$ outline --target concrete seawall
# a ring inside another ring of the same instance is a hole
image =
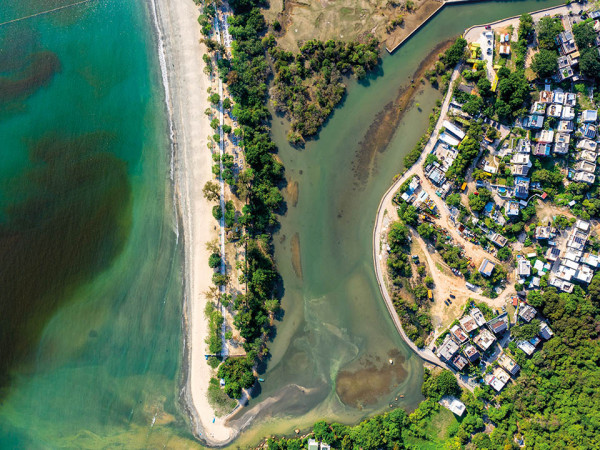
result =
[[[393,53],[411,38],[418,31],[447,6],[486,1],[487,0],[446,0],[440,7],[429,16],[407,36],[391,48],[386,45],[386,50],[391,54]],[[573,3],[569,5],[558,5],[534,11],[530,13],[532,16],[547,13],[562,13],[570,11],[577,12],[583,9],[583,5],[577,3]],[[512,17],[505,18],[489,23],[474,25],[465,30],[464,35],[465,35],[479,28],[483,28],[487,26],[495,26],[504,22],[505,22],[517,19],[521,16],[510,16]]]
[[[453,4],[458,4],[479,2],[485,0],[445,0],[437,10],[436,10],[426,18],[424,19],[422,23],[415,28],[412,32],[399,42],[391,48],[386,45],[386,50],[391,54],[393,53],[414,35],[418,31],[434,17],[441,11],[443,10],[446,5]]]

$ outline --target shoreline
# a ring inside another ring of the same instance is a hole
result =
[[[391,206],[393,212],[393,205],[392,200],[399,187],[416,172],[423,160],[429,152],[429,144],[441,127],[450,100],[452,96],[451,86],[458,75],[458,71],[454,68],[450,82],[450,87],[444,99],[439,118],[429,140],[418,159],[412,166],[394,181],[384,194],[381,199],[378,207],[372,236],[373,240],[373,259],[376,276],[380,292],[397,330],[405,342],[413,352],[425,362],[436,366],[445,367],[441,360],[427,348],[420,350],[408,337],[404,331],[402,324],[394,307],[393,302],[388,290],[382,268],[383,259],[380,261],[380,249],[383,248],[382,239],[387,227],[384,222],[388,212],[388,208]]]
[[[204,112],[209,106],[207,90],[211,85],[210,77],[204,73],[202,56],[207,51],[199,42],[202,37],[198,23],[199,7],[191,0],[151,0],[149,7],[155,35],[168,118],[171,149],[170,179],[173,185],[177,239],[181,237],[183,249],[183,312],[182,316],[183,342],[180,399],[181,406],[188,414],[193,435],[204,444],[214,447],[228,445],[239,433],[239,429],[227,426],[227,417],[216,418],[207,398],[209,383],[213,371],[205,361],[206,339],[208,335],[208,324],[204,315],[206,300],[204,293],[212,286],[212,274],[207,265],[209,253],[204,244],[217,236],[217,227],[212,214],[212,205],[203,197],[202,188],[207,181],[213,180],[212,167],[212,154],[207,147],[208,137],[212,131]]]

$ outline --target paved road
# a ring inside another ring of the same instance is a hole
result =
[[[465,32],[464,36],[469,42],[476,41],[481,33],[484,31],[486,26],[490,26],[493,28],[505,28],[512,25],[515,30],[518,28],[520,16],[515,16],[486,24],[478,25],[470,28]],[[588,5],[583,5],[573,2],[568,5],[562,5],[546,8],[530,13],[535,22],[539,21],[543,16],[548,15],[554,16],[557,15],[568,16],[571,11],[576,16]],[[565,28],[569,29],[571,25],[569,20],[563,20]]]
[[[381,262],[386,252],[381,250],[385,248],[387,222],[385,218],[388,211],[394,211],[395,207],[392,202],[394,195],[401,185],[413,175],[417,174],[424,180],[422,164],[435,143],[437,135],[442,127],[442,123],[446,115],[452,95],[451,87],[444,100],[438,122],[429,140],[419,158],[411,168],[394,182],[384,195],[378,207],[376,220],[373,232],[373,257],[376,275],[380,291],[385,302],[387,308],[399,333],[408,346],[424,361],[437,366],[455,371],[438,358],[430,348],[419,349],[408,337],[403,329],[402,324],[394,307],[392,299],[387,288]],[[473,387],[460,378],[458,378],[459,383],[466,389],[473,390]],[[451,78],[450,86],[458,78],[459,72],[455,69]]]

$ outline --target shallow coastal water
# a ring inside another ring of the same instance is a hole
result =
[[[194,445],[185,414],[179,406],[180,368],[182,348],[181,319],[181,258],[169,176],[170,154],[161,82],[146,2],[100,0],[0,28],[0,191],[0,249],[2,368],[3,381],[0,414],[0,440],[2,448],[85,448],[123,445],[127,448]],[[64,0],[2,1],[0,22],[73,2]]]
[[[4,268],[0,267],[3,290],[0,328],[15,346],[10,358],[2,359],[6,366],[0,406],[0,443],[6,448],[107,447],[193,447],[185,411],[180,406],[182,334],[181,329],[181,257],[172,199],[167,118],[147,2],[99,0],[90,3],[0,28],[0,239]],[[371,80],[369,88],[356,84],[318,139],[301,151],[285,146],[285,125],[275,118],[273,131],[290,180],[299,184],[292,190],[280,233],[275,236],[277,261],[285,283],[284,320],[279,324],[261,393],[239,419],[241,423],[257,412],[259,417],[234,445],[245,448],[267,434],[286,433],[320,418],[349,422],[387,408],[390,401],[409,410],[420,400],[421,366],[398,337],[377,290],[371,259],[371,233],[376,205],[408,151],[426,127],[426,118],[439,94],[425,85],[406,115],[388,149],[372,147],[366,153],[356,154],[373,118],[411,77],[422,58],[438,43],[476,23],[559,3],[528,1],[465,5],[446,9],[394,56],[384,58],[383,75]],[[69,0],[5,0],[0,7],[0,22],[66,4]]]

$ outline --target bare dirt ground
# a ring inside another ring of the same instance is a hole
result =
[[[542,201],[538,199],[536,206],[536,213],[539,221],[546,224],[549,220],[552,221],[554,216],[564,216],[568,218],[573,218],[576,216],[566,207],[561,207]]]
[[[344,0],[335,2],[326,0],[315,1],[299,0],[286,1],[282,0],[272,0],[268,9],[264,10],[264,14],[268,22],[272,23],[277,19],[283,28],[276,38],[280,45],[287,50],[298,50],[298,42],[313,39],[325,40],[330,39],[352,40],[360,38],[368,34],[374,35],[388,46],[388,39],[398,43],[403,40],[428,17],[443,4],[440,0],[413,0],[414,5],[409,13],[406,7],[406,0]],[[388,34],[386,29],[389,24],[401,14],[405,22]]]
[[[425,0],[418,3],[418,9],[408,14],[403,14],[404,19],[404,23],[389,34],[386,34],[385,40],[385,44],[388,49],[393,49],[401,43],[416,29],[433,14],[443,6],[444,2],[439,0]]]
[[[425,256],[424,262],[427,266],[427,273],[431,275],[434,280],[433,296],[434,300],[431,306],[431,316],[435,330],[448,326],[455,318],[459,317],[469,299],[473,299],[480,302],[481,300],[493,308],[499,308],[505,305],[509,298],[514,294],[514,290],[510,287],[503,291],[499,297],[492,299],[485,297],[480,294],[471,291],[467,288],[464,278],[454,275],[451,270],[444,262],[438,253],[432,253],[427,249],[427,245],[419,235],[413,232],[412,234],[413,242],[421,247],[419,254]],[[454,295],[456,299],[451,299],[452,303],[448,306],[443,301],[450,298],[450,294]]]

